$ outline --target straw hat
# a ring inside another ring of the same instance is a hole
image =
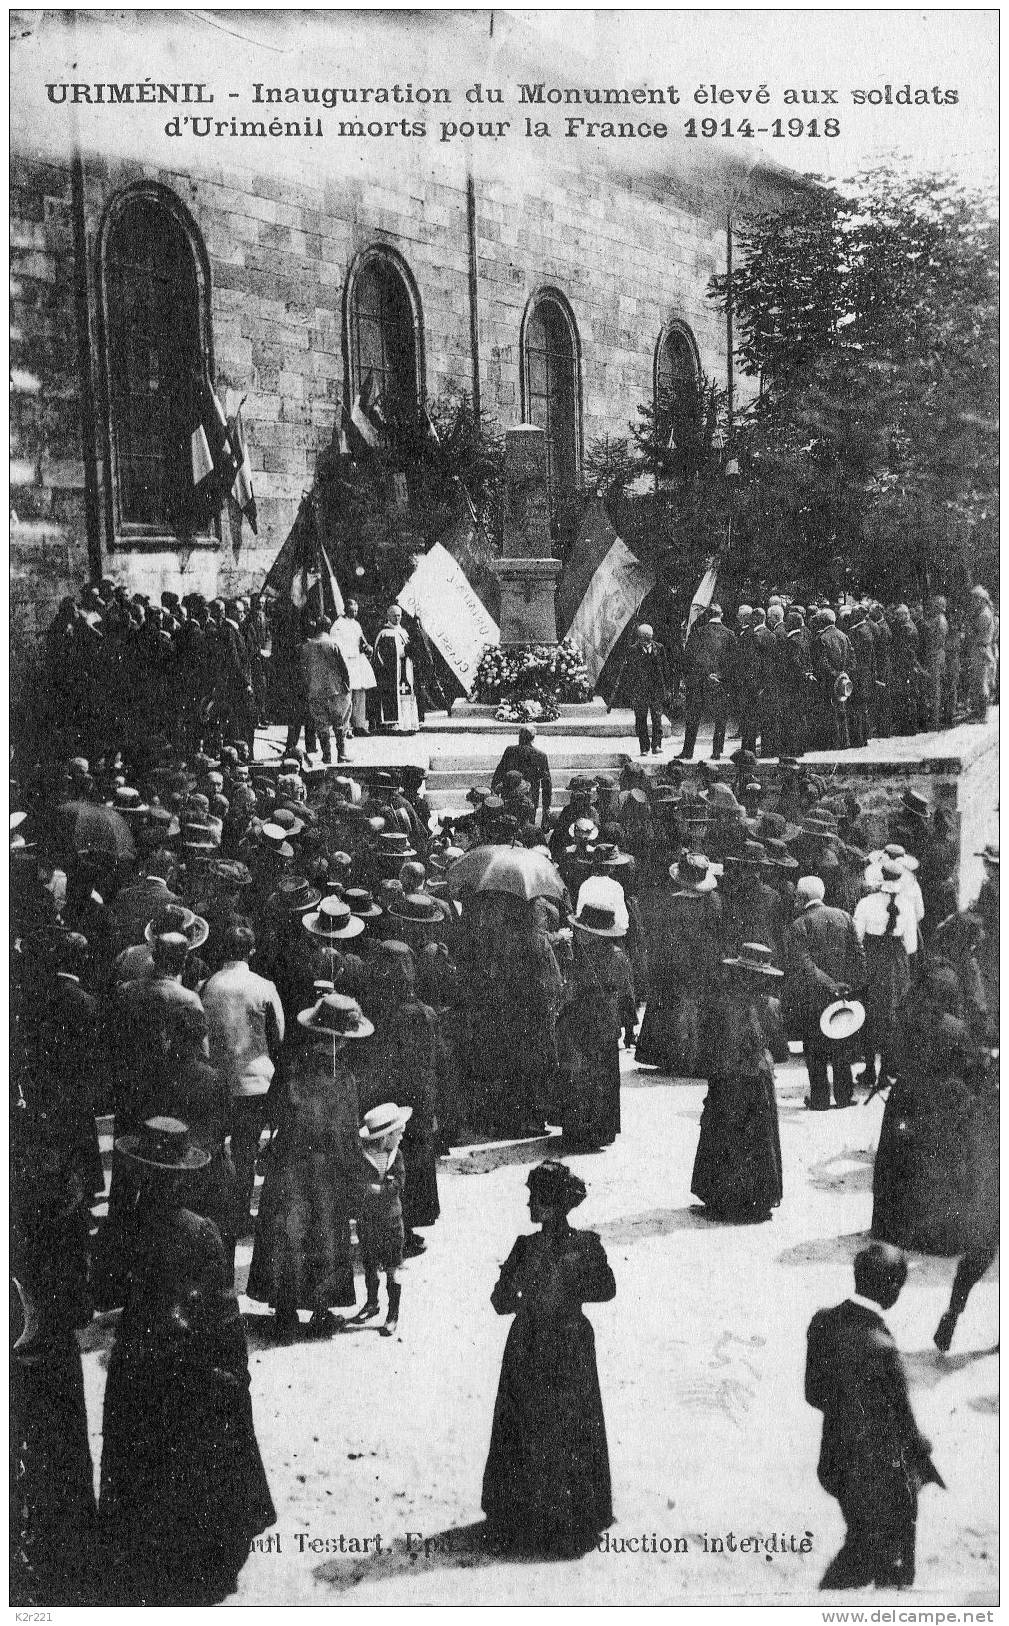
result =
[[[293,859],[293,849],[286,838],[286,832],[278,825],[271,821],[263,824],[261,832],[261,838],[265,846],[282,859]]]
[[[858,1033],[865,1023],[865,1007],[857,1000],[841,998],[833,1002],[822,1012],[819,1023],[821,1032],[829,1040],[835,1043],[843,1042]]]
[[[344,889],[344,900],[353,915],[364,921],[381,917],[385,911],[375,902],[372,892],[366,888],[353,887]]]
[[[152,947],[158,937],[170,934],[181,934],[186,940],[190,951],[197,949],[207,941],[210,931],[208,922],[193,911],[181,905],[171,904],[165,906],[149,921],[144,930],[145,941]]]
[[[302,924],[311,935],[326,940],[348,940],[359,936],[365,929],[365,921],[352,911],[345,900],[331,895],[322,898],[317,909],[303,915]]]
[[[188,1125],[178,1119],[167,1116],[156,1116],[144,1121],[139,1133],[123,1135],[114,1141],[115,1149],[132,1164],[149,1168],[191,1172],[207,1167],[211,1154],[190,1143]]]
[[[363,1040],[373,1035],[375,1030],[372,1022],[365,1017],[359,1003],[348,996],[333,992],[323,992],[315,1004],[297,1013],[297,1021],[302,1028],[314,1033],[325,1034],[344,1040]]]
[[[359,1131],[360,1139],[366,1143],[371,1143],[394,1131],[403,1129],[411,1117],[413,1109],[409,1107],[400,1107],[394,1103],[384,1103],[371,1109],[364,1115],[364,1119]]]
[[[717,879],[705,854],[684,854],[679,862],[669,867],[669,877],[683,886],[700,893],[710,892],[717,887]]]
[[[757,943],[743,943],[741,947],[739,956],[726,956],[720,961],[723,967],[730,969],[772,977],[782,977],[784,972],[772,964],[772,950],[768,945]]]
[[[616,918],[616,913],[613,907],[585,902],[581,907],[579,914],[573,918],[571,924],[579,930],[595,936],[615,938],[625,938],[627,928],[618,924]]]

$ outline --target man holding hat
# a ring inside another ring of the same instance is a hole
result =
[[[831,1106],[828,1066],[832,1067],[834,1100],[838,1108],[852,1105],[853,1083],[850,1061],[842,1054],[835,1054],[820,1028],[820,1017],[827,1007],[841,996],[861,990],[865,981],[865,956],[851,916],[844,911],[824,905],[824,883],[817,875],[800,877],[796,890],[796,915],[786,935],[785,948],[786,987],[789,1005],[799,1021],[810,1087],[806,1103],[812,1111],[825,1111]]]

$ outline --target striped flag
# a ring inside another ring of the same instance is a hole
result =
[[[567,562],[558,589],[558,625],[562,635],[576,641],[581,647],[590,679],[595,682],[629,620],[655,583],[655,576],[617,535],[600,500],[591,502],[583,517],[578,540]]]
[[[231,496],[249,523],[254,534],[258,534],[257,509],[252,482],[252,471],[241,413],[246,396],[236,400],[237,392],[227,390],[225,400],[228,429],[236,460],[239,466],[231,491]]]
[[[293,527],[265,579],[263,588],[289,600],[298,612],[308,607],[311,613],[332,620],[344,610],[344,600],[326,549],[319,536],[314,498],[310,492],[303,497]]]
[[[699,616],[712,602],[717,581],[719,562],[717,556],[712,556],[691,603],[686,628],[688,634]]]
[[[355,430],[370,450],[376,452],[383,448],[385,440],[385,424],[382,416],[380,392],[374,378],[373,370],[369,370],[351,407],[350,420]]]
[[[232,447],[226,415],[210,381],[207,361],[204,357],[197,376],[194,392],[192,427],[190,437],[191,470],[197,517],[208,519],[219,513],[239,471],[239,464]]]

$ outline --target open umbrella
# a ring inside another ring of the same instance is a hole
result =
[[[132,860],[135,856],[135,847],[131,831],[125,819],[112,808],[82,800],[71,800],[60,805],[58,812],[58,832],[65,849],[80,856],[91,853],[104,855],[119,860]]]
[[[504,892],[526,901],[539,897],[563,901],[565,894],[564,884],[554,863],[543,854],[531,849],[491,844],[473,849],[465,854],[450,867],[445,876],[448,894],[455,899],[467,892]]]

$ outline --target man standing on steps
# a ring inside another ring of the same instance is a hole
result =
[[[623,690],[626,681],[626,692],[633,707],[641,757],[662,754],[662,716],[671,703],[672,685],[665,647],[655,639],[652,626],[646,623],[638,626],[636,643],[631,646],[621,668],[614,691],[614,697]],[[612,701],[606,709],[612,711]]]
[[[542,821],[545,826],[552,799],[552,783],[549,763],[546,753],[535,746],[536,729],[532,724],[519,728],[518,743],[505,748],[491,781],[491,791],[499,795],[508,772],[518,772],[529,785],[534,817],[542,796]]]
[[[706,619],[697,621],[688,637],[684,653],[685,691],[685,736],[681,759],[692,759],[700,724],[706,704],[711,708],[713,723],[712,758],[717,760],[722,754],[728,716],[729,696],[735,675],[735,637],[723,623],[721,606],[712,602]]]

